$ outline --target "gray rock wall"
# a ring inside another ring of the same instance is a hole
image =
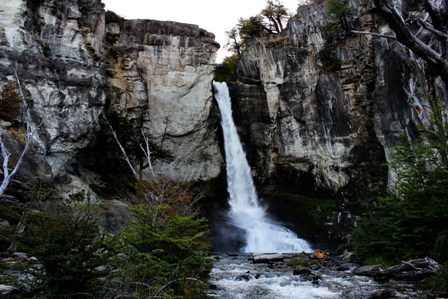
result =
[[[69,171],[78,151],[94,140],[99,129],[98,118],[105,105],[105,87],[104,66],[105,60],[103,40],[105,31],[104,6],[100,1],[90,1],[88,6],[84,6],[76,0],[66,1],[34,1],[8,0],[2,2],[3,7],[0,11],[0,50],[0,77],[2,82],[9,80],[15,81],[15,72],[20,79],[28,105],[31,109],[33,132],[33,152],[47,163],[51,170],[47,175],[55,175]],[[42,175],[38,168],[32,167],[36,175]]]
[[[305,179],[314,186],[306,187],[340,193],[362,183],[369,186],[373,181],[382,185],[393,182],[393,174],[388,172],[382,165],[391,158],[393,148],[402,134],[414,138],[419,121],[412,106],[408,101],[410,78],[417,82],[418,95],[423,103],[427,103],[429,88],[419,67],[402,46],[391,40],[379,38],[368,35],[340,33],[343,37],[338,44],[337,55],[341,62],[341,68],[337,70],[326,69],[318,55],[324,44],[322,29],[328,20],[323,5],[307,5],[299,8],[295,17],[291,18],[285,31],[280,35],[256,39],[243,54],[238,66],[239,81],[234,88],[234,102],[238,107],[237,121],[246,146],[250,162],[259,181],[272,182],[285,179],[285,172],[294,174],[287,176],[291,183],[298,184]],[[357,10],[357,17],[353,19],[354,29],[360,31],[385,32],[389,29],[374,13],[371,7],[364,1],[351,1],[351,5]]]
[[[209,123],[210,112],[213,107],[211,84],[213,79],[214,63],[219,46],[214,40],[214,36],[195,25],[149,20],[128,20],[117,30],[116,24],[111,24],[109,30],[120,36],[111,48],[115,53],[109,56],[108,75],[108,93],[112,110],[118,111],[132,121],[143,117],[142,130],[155,138],[155,142],[174,156],[174,161],[166,162],[156,161],[155,170],[170,176],[178,176],[188,181],[207,180],[219,175],[223,161],[215,132],[217,123],[213,120]]]
[[[188,181],[206,180],[216,177],[221,171],[223,161],[215,132],[217,118],[209,115],[213,110],[211,85],[216,54],[219,46],[214,40],[214,36],[195,25],[149,20],[129,20],[121,24],[106,24],[106,13],[100,0],[87,1],[75,0],[64,1],[54,0],[7,0],[1,2],[0,17],[0,84],[15,79],[16,72],[21,81],[28,105],[31,109],[33,132],[33,147],[29,154],[32,161],[38,161],[42,167],[36,167],[35,163],[24,163],[22,173],[26,175],[26,183],[30,183],[33,178],[44,176],[51,178],[61,175],[69,178],[67,192],[74,193],[87,188],[91,178],[96,178],[84,166],[95,165],[95,155],[107,156],[107,153],[93,153],[92,149],[98,150],[107,147],[97,143],[106,141],[97,137],[104,133],[103,118],[107,111],[116,111],[133,123],[137,133],[141,130],[154,136],[158,144],[173,155],[174,161],[154,165],[157,171]],[[8,123],[2,122],[2,126],[11,131]],[[116,38],[115,42],[110,41],[111,36]],[[137,124],[136,119],[143,120]]]

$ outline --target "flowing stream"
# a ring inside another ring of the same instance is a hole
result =
[[[260,204],[251,174],[251,170],[237,132],[232,116],[231,101],[226,83],[224,82],[213,82],[215,95],[221,114],[221,125],[223,130],[225,151],[228,188],[230,209],[228,215],[233,225],[243,230],[245,245],[240,250],[247,253],[254,252],[270,253],[303,252],[311,252],[312,250],[308,242],[302,239],[298,238],[296,234],[287,228],[276,223],[268,217],[265,207]]]

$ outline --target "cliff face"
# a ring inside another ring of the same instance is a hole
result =
[[[133,134],[151,136],[154,144],[173,155],[170,161],[155,160],[156,171],[190,181],[203,181],[218,177],[223,166],[223,160],[219,147],[217,113],[212,97],[211,85],[217,48],[213,35],[195,25],[149,20],[107,20],[102,1],[4,0],[0,12],[0,83],[19,78],[28,104],[31,109],[34,145],[21,171],[22,181],[30,182],[33,177],[66,175],[71,178],[70,189],[75,192],[95,177],[85,168],[98,169],[98,159],[105,165],[118,162],[119,156],[109,156],[110,145],[116,145],[103,118],[113,112],[125,117],[132,127]],[[252,167],[259,182],[270,183],[286,182],[302,190],[321,190],[341,193],[361,182],[367,184],[377,181],[383,188],[394,176],[380,165],[390,160],[393,147],[402,133],[414,138],[420,120],[412,104],[408,101],[410,79],[417,84],[415,94],[426,108],[430,91],[423,73],[404,47],[392,40],[361,34],[335,33],[342,36],[335,50],[342,67],[333,70],[324,66],[318,54],[324,45],[322,28],[328,21],[324,5],[301,6],[281,35],[255,39],[242,56],[238,66],[239,81],[231,85],[236,121]],[[354,0],[349,3],[357,11],[351,25],[354,30],[388,33],[389,29],[375,14],[370,4]],[[5,138],[15,154],[20,152],[21,144],[16,140],[12,123],[2,122],[2,127],[7,128]],[[137,169],[144,166],[131,155],[131,159]]]
[[[214,131],[216,118],[210,118],[212,98],[211,86],[213,65],[218,47],[212,35],[194,25],[144,20],[130,20],[120,24],[112,23],[106,26],[106,13],[100,0],[87,1],[77,0],[62,1],[54,0],[8,0],[2,2],[0,13],[0,81],[2,85],[9,80],[16,81],[16,73],[23,88],[28,105],[31,109],[33,133],[33,147],[22,167],[22,180],[30,184],[33,178],[45,176],[51,178],[62,175],[69,178],[70,192],[84,189],[89,172],[83,167],[93,165],[92,158],[100,148],[104,148],[98,137],[107,130],[103,124],[104,115],[111,111],[115,111],[126,117],[134,127],[137,135],[142,131],[154,137],[156,144],[171,153],[174,161],[157,166],[166,172],[176,172],[177,177],[186,180],[207,180],[218,176],[222,165],[222,159]],[[8,142],[11,147],[15,141],[11,123],[2,122]],[[20,141],[13,152],[13,157],[20,152]]]
[[[2,84],[9,80],[16,81],[16,73],[22,85],[26,101],[31,109],[33,133],[33,149],[29,161],[40,161],[40,163],[24,163],[22,173],[28,173],[25,182],[30,183],[33,177],[43,175],[48,177],[70,171],[78,151],[94,140],[99,128],[98,118],[105,106],[105,59],[103,42],[105,31],[104,11],[103,6],[99,1],[92,1],[89,6],[81,6],[82,1],[31,1],[10,0],[3,1],[0,13],[0,50],[1,54],[0,73]],[[18,148],[13,154],[19,154]]]
[[[336,54],[342,66],[335,70],[323,66],[318,52],[324,47],[323,27],[327,22],[325,7],[318,5],[306,5],[298,8],[297,15],[290,20],[286,30],[278,36],[256,39],[243,54],[237,69],[241,80],[233,86],[234,102],[238,107],[237,121],[257,177],[262,182],[288,181],[303,190],[312,189],[342,192],[361,182],[367,185],[374,181],[383,186],[393,180],[393,175],[380,165],[389,160],[393,149],[402,134],[414,137],[420,120],[412,105],[408,102],[410,78],[417,84],[416,93],[422,104],[427,105],[429,88],[421,71],[404,47],[392,40],[363,34],[335,33],[343,35],[337,46]],[[373,8],[363,2],[350,1],[357,14],[353,21],[353,29],[360,31],[387,33],[388,29],[373,12]]]
[[[174,161],[166,162],[156,162],[155,168],[167,175],[176,175],[190,181],[205,180],[218,176],[223,162],[216,134],[216,118],[209,121],[211,111],[214,107],[211,89],[216,52],[219,47],[214,40],[214,36],[195,25],[149,20],[127,20],[120,26],[112,23],[108,28],[108,32],[116,36],[116,40],[110,50],[108,69],[108,92],[111,109],[119,112],[136,125],[140,122],[140,129],[152,136],[155,142],[174,156]]]

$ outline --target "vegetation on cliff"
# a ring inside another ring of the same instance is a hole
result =
[[[397,175],[396,186],[391,193],[372,202],[364,203],[366,210],[358,221],[354,233],[354,249],[363,257],[372,261],[381,260],[391,262],[429,256],[442,263],[447,263],[448,236],[448,130],[447,113],[444,102],[440,99],[434,107],[434,111],[430,127],[421,129],[420,137],[410,142],[404,139],[402,145],[396,147],[394,156],[390,166]],[[447,289],[446,278],[446,269],[442,268],[440,274],[445,278],[445,283],[437,287]]]
[[[226,33],[227,37],[226,49],[233,53],[231,56],[225,58],[222,63],[217,65],[215,72],[215,81],[223,82],[226,81],[235,81],[237,78],[237,62],[241,55],[242,51],[248,47],[248,43],[253,39],[262,36],[280,34],[285,29],[285,23],[288,19],[289,15],[287,10],[280,0],[267,0],[266,5],[259,13],[246,19],[240,18],[237,24]]]

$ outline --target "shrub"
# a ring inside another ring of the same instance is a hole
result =
[[[444,297],[448,296],[448,262],[446,263],[445,263],[440,267],[436,273],[436,275],[426,279],[426,285],[436,292],[439,296]]]
[[[115,12],[107,10],[106,13],[105,17],[106,19],[106,24],[113,23],[117,23],[121,26],[125,21],[125,18],[122,17],[115,13]]]
[[[348,5],[346,0],[327,0],[327,16],[330,21],[323,27],[322,33],[324,41],[324,45],[319,54],[319,58],[321,61],[324,69],[331,70],[339,70],[342,63],[338,57],[337,52],[338,44],[345,36],[349,28],[350,19],[351,19],[354,12]]]
[[[131,209],[133,218],[128,224],[126,229],[117,236],[116,245],[117,251],[122,253],[121,257],[115,260],[117,270],[111,281],[115,286],[113,292],[131,294],[137,298],[157,297],[194,298],[204,298],[210,265],[206,258],[209,250],[208,226],[204,218],[198,217],[197,213],[191,207],[194,196],[189,193],[187,185],[161,178],[157,178],[152,181],[138,182],[141,203],[132,205]],[[144,192],[150,193],[150,196],[143,196]]]
[[[12,241],[16,243],[19,250],[27,252],[31,256],[35,256],[44,268],[38,274],[37,279],[33,279],[27,282],[31,287],[30,293],[33,297],[52,298],[83,298],[88,294],[92,297],[100,291],[101,278],[105,276],[105,265],[107,265],[108,255],[105,249],[105,242],[106,236],[101,234],[96,214],[91,206],[74,205],[68,205],[59,201],[46,204],[46,208],[42,206],[25,211],[23,220],[27,228],[21,233],[15,233]]]
[[[215,69],[214,76],[214,80],[220,82],[236,81],[237,79],[237,66],[238,56],[237,54],[233,54],[233,55],[225,58],[222,63],[217,65]]]
[[[21,98],[18,91],[15,82],[9,81],[4,84],[0,91],[0,118],[10,122],[14,121],[20,112]]]

